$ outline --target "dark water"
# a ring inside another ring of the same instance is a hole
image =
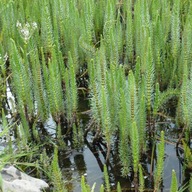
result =
[[[105,162],[103,157],[100,153],[95,155],[86,145],[82,149],[78,151],[74,150],[67,156],[69,157],[64,156],[60,156],[60,160],[63,159],[63,164],[62,171],[64,178],[67,182],[67,186],[70,191],[77,192],[81,191],[81,185],[80,180],[81,182],[81,176],[84,175],[88,184],[91,186],[96,182],[96,186],[95,191],[99,191],[100,185],[104,183],[103,173],[101,166]],[[178,186],[182,185],[183,180],[182,175],[182,166],[179,160],[176,155],[176,150],[174,145],[170,144],[165,144],[165,155],[164,170],[162,186],[162,191],[169,191],[171,182],[171,176],[173,168],[177,172]],[[110,184],[114,189],[118,181],[121,183],[122,188],[126,191],[131,191],[131,177],[126,178],[122,178],[120,170],[115,170],[119,167],[117,165],[113,165],[112,169],[109,165]],[[150,182],[150,176],[146,173],[146,183]],[[150,170],[150,164],[147,165],[148,171]],[[98,155],[100,159],[100,162],[98,162]]]

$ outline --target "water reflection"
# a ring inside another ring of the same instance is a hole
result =
[[[66,153],[63,160],[62,167],[63,174],[64,178],[68,181],[68,185],[69,191],[77,192],[81,191],[80,184],[82,174],[86,177],[87,182],[91,187],[96,181],[96,186],[95,191],[99,191],[100,185],[104,183],[103,176],[103,165],[105,162],[104,157],[100,150],[98,146],[93,147],[87,142],[83,149],[79,151],[74,150],[66,158]],[[169,191],[170,189],[172,173],[172,168],[177,172],[178,185],[182,185],[183,181],[182,174],[182,168],[181,164],[176,155],[176,150],[174,145],[170,144],[165,144],[165,154],[164,171],[163,180],[161,186],[161,191]],[[109,167],[109,174],[111,184],[115,186],[119,180],[124,191],[131,191],[131,176],[127,178],[122,178],[121,175],[120,167],[117,155],[113,155],[110,159],[112,163]],[[147,176],[146,183],[146,187],[150,190],[152,186],[150,175],[150,161],[147,157],[142,159],[142,164],[144,171],[144,175]],[[60,160],[62,159],[60,155]]]
[[[174,145],[166,144],[165,147],[165,154],[166,156],[164,164],[164,171],[163,182],[165,191],[169,191],[170,186],[171,182],[172,174],[172,170],[174,169],[177,175],[178,186],[179,185],[183,184],[182,183],[181,173],[182,173],[181,167],[181,163],[177,157],[176,154],[176,150]]]

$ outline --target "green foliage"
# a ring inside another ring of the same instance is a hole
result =
[[[189,191],[191,191],[192,189],[192,177],[190,177],[189,187]]]
[[[2,192],[3,184],[2,175],[0,173],[0,191]]]
[[[120,132],[119,149],[119,155],[121,158],[121,163],[123,167],[122,170],[122,174],[123,176],[127,176],[130,170],[129,169],[129,168],[131,164],[130,151],[130,147],[128,145],[129,131],[128,127],[129,127],[126,115],[124,114],[128,114],[128,112],[126,102],[126,97],[125,93],[121,88],[120,92],[121,96],[120,105],[120,113],[119,111],[120,118],[119,116],[120,122]]]
[[[143,191],[142,170],[138,165],[141,154],[147,151],[147,136],[153,131],[154,140],[156,135],[155,124],[159,119],[158,114],[167,110],[165,105],[171,99],[176,101],[178,125],[184,127],[184,132],[190,133],[192,125],[192,94],[191,90],[192,84],[192,71],[191,66],[192,54],[192,38],[191,34],[192,26],[192,5],[191,1],[169,0],[160,1],[146,0],[135,1],[131,0],[124,1],[112,0],[91,0],[75,1],[59,0],[55,1],[47,0],[30,2],[25,0],[14,1],[2,0],[0,7],[0,107],[5,106],[6,92],[6,85],[10,87],[15,99],[16,112],[14,109],[14,119],[17,113],[21,123],[17,128],[17,132],[18,147],[21,148],[34,138],[40,143],[41,138],[37,127],[45,122],[51,115],[57,125],[56,135],[59,143],[63,145],[63,132],[71,134],[74,146],[79,147],[82,141],[82,130],[78,125],[78,111],[79,99],[78,88],[84,86],[87,92],[90,105],[90,117],[93,125],[90,129],[94,134],[94,141],[101,139],[106,143],[107,156],[106,160],[110,160],[110,152],[113,146],[113,138],[119,138],[118,149],[123,176],[127,176],[132,166],[136,177],[139,170],[140,178],[140,191]],[[155,174],[155,190],[158,190],[162,175],[164,150],[163,143],[163,133],[161,133],[161,141],[158,148],[157,168]],[[184,142],[186,162],[190,166],[190,150]],[[91,190],[82,178],[82,185],[84,190]],[[55,170],[59,171],[55,156],[53,162]],[[64,123],[69,131],[62,131]],[[2,112],[4,123],[5,119],[4,111]],[[7,55],[7,59],[3,59],[3,55]],[[154,131],[150,128],[154,124]],[[61,179],[58,172],[57,178]],[[100,191],[105,191],[103,186]],[[108,192],[111,187],[107,186]]]
[[[40,120],[44,122],[48,117],[48,113],[49,113],[48,109],[48,105],[46,95],[44,94],[45,86],[43,79],[42,70],[41,64],[40,64],[38,52],[37,48],[36,47],[30,55],[31,66],[32,76],[32,82],[33,88],[34,100],[36,101],[36,105],[37,115],[40,119]]]
[[[106,192],[110,192],[111,191],[110,187],[111,189],[110,185],[109,176],[107,169],[107,167],[105,164],[104,167],[104,176],[105,186]]]
[[[176,59],[177,57],[180,46],[180,2],[181,1],[177,0],[175,1],[174,2],[173,7],[172,22],[171,29],[172,45],[172,50],[173,58]]]
[[[133,166],[133,170],[135,174],[138,172],[139,158],[140,160],[139,153],[140,155],[139,150],[139,136],[138,129],[136,125],[136,122],[134,122],[132,123],[131,138],[131,144],[132,156]]]
[[[48,2],[46,4],[46,1],[43,1],[38,5],[41,6],[41,24],[42,28],[40,29],[42,29],[41,34],[41,41],[46,53],[50,53],[52,52],[52,48],[54,43],[53,31],[53,27],[51,19],[50,6]]]
[[[145,185],[144,180],[143,172],[141,164],[139,164],[139,192],[143,192],[144,190]]]
[[[50,111],[52,115],[57,122],[59,121],[60,115],[62,115],[63,112],[64,114],[64,105],[63,94],[62,90],[61,77],[57,59],[56,51],[54,48],[51,52],[52,56],[52,58],[48,60],[48,77],[47,88],[48,102],[50,107]]]
[[[172,178],[170,191],[173,192],[177,192],[178,191],[178,187],[176,174],[175,170],[172,170]]]
[[[104,192],[105,190],[103,183],[100,188],[100,192]]]
[[[51,179],[54,185],[54,191],[59,192],[64,191],[62,192],[68,191],[65,189],[64,182],[62,179],[62,176],[61,171],[59,167],[58,160],[58,150],[55,146],[54,152],[54,156],[51,164]]]
[[[78,106],[77,107],[78,98],[77,89],[76,80],[75,65],[74,65],[72,57],[70,53],[69,54],[68,68],[70,69],[66,69],[65,75],[66,89],[66,100],[67,110],[68,120],[70,121],[74,116]]]
[[[121,186],[119,182],[117,184],[117,192],[122,192]]]
[[[165,132],[161,131],[161,135],[160,142],[158,145],[158,151],[157,162],[154,178],[154,191],[158,191],[160,183],[161,183],[162,177],[164,166],[164,158],[165,152],[164,154],[165,148],[164,133]]]
[[[146,45],[147,51],[146,55],[145,59],[146,58],[144,65],[146,67],[145,76],[146,84],[145,82],[146,88],[145,87],[146,92],[147,106],[148,113],[150,116],[151,110],[151,109],[154,97],[154,81],[155,73],[154,64],[152,53],[153,55],[152,51],[152,47],[151,38],[148,38],[147,47]]]
[[[90,187],[86,184],[85,179],[85,178],[83,175],[81,178],[81,191],[84,192],[89,192],[90,191]]]
[[[81,178],[81,192],[94,192],[94,191],[96,184],[95,182],[92,187],[92,188],[86,183],[85,178],[83,175]]]
[[[184,162],[186,167],[190,169],[192,168],[192,153],[190,148],[184,140],[182,140],[182,142],[184,149],[184,156],[185,162]]]

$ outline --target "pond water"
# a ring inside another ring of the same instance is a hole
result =
[[[100,185],[104,183],[102,168],[101,166],[105,163],[105,161],[101,153],[102,152],[94,153],[86,144],[80,151],[73,150],[67,157],[66,154],[60,155],[60,163],[62,160],[62,173],[67,183],[67,188],[68,186],[69,191],[77,192],[81,191],[81,176],[84,175],[88,184],[91,186],[96,182],[96,186],[95,191],[99,191]],[[183,180],[182,171],[182,167],[181,163],[177,157],[176,154],[175,146],[171,144],[165,144],[165,152],[164,173],[162,185],[162,191],[170,191],[171,177],[173,168],[176,172],[179,186],[182,185]],[[121,177],[121,173],[118,169],[119,165],[110,165],[109,168],[110,182],[113,189],[116,185],[119,180],[124,191],[131,191],[131,177],[125,178]],[[147,178],[146,179],[146,185],[150,184],[150,178],[149,174],[150,166],[151,165],[147,164],[148,173],[146,173]]]

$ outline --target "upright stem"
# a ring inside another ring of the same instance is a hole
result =
[[[138,180],[137,173],[134,173],[134,182],[135,192],[138,192]]]
[[[152,179],[154,167],[154,157],[155,147],[155,143],[153,139],[152,141],[152,148],[151,159],[150,172],[150,176]]]

